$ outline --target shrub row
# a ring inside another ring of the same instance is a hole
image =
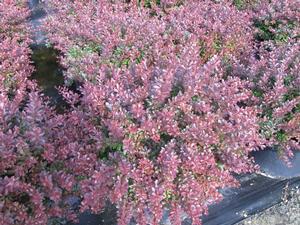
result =
[[[126,225],[133,217],[138,224],[159,224],[165,208],[169,209],[172,224],[181,224],[181,217],[185,211],[195,224],[201,224],[200,216],[208,213],[208,206],[221,200],[220,188],[239,186],[234,174],[254,172],[258,169],[250,153],[268,146],[274,146],[287,162],[295,149],[299,149],[300,130],[299,12],[296,2],[282,0],[270,1],[165,1],[49,0],[47,8],[49,15],[43,26],[48,35],[49,41],[61,54],[61,64],[65,70],[66,87],[61,87],[60,92],[70,107],[62,114],[58,114],[51,108],[34,83],[27,79],[32,69],[29,62],[28,37],[24,29],[27,11],[22,3],[15,4],[10,0],[0,4],[0,23],[1,39],[0,58],[6,59],[0,65],[1,85],[0,168],[0,214],[5,224],[43,224],[75,219],[79,209],[71,207],[70,201],[75,195],[81,200],[81,211],[89,209],[96,213],[101,212],[109,200],[118,208],[118,223]],[[23,12],[24,17],[12,23],[7,22],[17,12]],[[70,91],[67,86],[76,83],[77,91]]]

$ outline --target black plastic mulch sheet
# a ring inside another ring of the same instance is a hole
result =
[[[240,178],[241,185],[240,188],[232,189],[226,189],[222,190],[224,197],[223,201],[218,204],[212,205],[209,209],[209,215],[202,217],[203,225],[232,225],[248,217],[249,216],[262,211],[280,202],[284,192],[293,187],[300,186],[300,178],[283,179],[274,179],[259,175],[247,175]],[[101,215],[97,215],[86,213],[81,214],[79,218],[80,222],[75,225],[116,225],[116,212],[113,207],[108,207]],[[191,221],[187,219],[181,224],[186,225],[190,225]],[[69,225],[74,225],[76,224],[69,223]],[[166,222],[161,224],[167,224]]]
[[[210,206],[208,215],[202,217],[203,225],[232,225],[246,218],[251,215],[258,213],[280,202],[284,193],[286,193],[289,189],[300,186],[300,151],[294,151],[294,158],[290,159],[291,167],[288,167],[286,163],[279,158],[277,152],[271,149],[268,149],[253,153],[255,160],[260,167],[263,175],[255,174],[250,174],[239,177],[240,184],[241,184],[239,188],[230,188],[221,190],[224,197],[223,201],[217,204]],[[80,215],[80,221],[77,225],[112,225],[116,224],[116,212],[113,207],[108,207],[102,214],[96,215],[85,213]],[[182,224],[185,225],[190,225],[191,221],[189,219],[185,219]],[[163,224],[169,224],[166,217],[162,223]]]
[[[285,162],[279,158],[278,151],[276,151],[270,148],[260,151],[254,152],[253,155],[257,164],[260,166],[260,169],[262,173],[269,177],[277,179],[287,179],[295,177],[300,177],[300,150],[295,150],[294,152],[294,156],[290,159],[289,160],[290,166],[288,166],[286,162]]]
[[[285,192],[289,189],[300,185],[300,178],[293,178],[284,180],[274,179],[268,178],[263,176],[257,175],[245,181],[241,182],[241,187],[235,190],[231,190],[225,193],[224,199],[221,203],[211,206],[209,211],[209,215],[203,218],[203,225],[231,225],[236,223],[244,219],[250,215],[252,215],[262,211],[280,202],[284,192]],[[190,224],[189,222],[184,224]]]

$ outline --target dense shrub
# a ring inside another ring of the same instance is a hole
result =
[[[29,14],[26,5],[27,1],[1,1],[0,6],[0,126],[0,225],[19,224],[46,224],[49,218],[56,217],[66,217],[70,220],[74,217],[66,205],[64,196],[71,192],[73,187],[73,174],[65,170],[64,163],[59,162],[58,154],[63,158],[61,148],[65,148],[61,139],[67,136],[56,136],[62,134],[58,130],[65,119],[60,116],[56,116],[53,110],[47,106],[46,100],[41,97],[34,83],[28,79],[33,69],[30,64],[29,35],[29,27],[26,23],[26,19]],[[76,136],[79,140],[83,138]],[[67,146],[72,143],[68,142]]]
[[[255,35],[258,42],[266,49],[270,50],[274,49],[279,45],[285,44],[291,41],[295,41],[299,40],[300,24],[300,2],[296,1],[276,0],[278,1],[261,1],[258,5],[255,11],[254,22],[254,26],[256,27],[256,31]]]
[[[70,200],[76,196],[81,196],[78,187],[78,181],[80,181],[81,177],[92,176],[96,162],[93,160],[96,156],[95,152],[97,148],[97,137],[91,126],[87,122],[83,121],[83,117],[77,113],[73,113],[62,115],[57,115],[53,109],[47,106],[47,100],[41,97],[34,84],[27,84],[26,90],[22,89],[16,92],[16,95],[12,101],[8,96],[1,95],[1,103],[0,160],[1,158],[0,169],[1,219],[1,224],[44,224],[55,219],[62,218],[69,220],[75,219],[75,211],[71,209],[71,204]],[[6,92],[2,89],[0,89],[2,94]]]
[[[183,211],[187,212],[196,225],[200,214],[206,213],[208,205],[221,199],[218,188],[236,186],[237,182],[231,174],[255,171],[253,160],[247,156],[261,143],[257,130],[256,113],[255,108],[238,106],[241,102],[247,100],[252,93],[244,90],[244,83],[237,78],[222,79],[223,73],[219,59],[215,57],[202,67],[196,66],[179,71],[178,62],[172,62],[164,68],[146,66],[146,62],[133,66],[130,70],[104,71],[99,74],[96,83],[86,82],[81,89],[82,97],[80,107],[76,109],[88,116],[90,122],[103,134],[103,148],[99,150],[99,157],[116,163],[115,170],[108,175],[113,177],[113,183],[107,183],[107,177],[103,175],[107,167],[96,169],[93,176],[83,186],[85,195],[82,203],[85,210],[88,206],[95,211],[101,210],[107,197],[103,190],[103,186],[110,185],[111,193],[108,198],[120,208],[120,224],[125,224],[132,215],[136,218],[139,224],[145,224],[147,211],[152,217],[149,224],[158,224],[161,218],[164,207],[170,206],[174,225],[178,221]]]
[[[249,65],[242,68],[238,67],[236,73],[245,78],[249,79],[253,82],[249,87],[257,99],[253,103],[261,108],[258,116],[260,119],[260,132],[263,137],[268,143],[268,145],[276,148],[284,159],[288,162],[288,158],[293,157],[293,150],[300,149],[299,143],[300,135],[299,131],[300,94],[300,72],[299,63],[300,59],[299,42],[292,42],[281,46],[270,52],[263,50],[260,53],[260,59],[252,58],[249,63]]]
[[[28,9],[26,0],[21,0],[17,1],[11,0],[4,0],[0,2],[0,25],[1,23],[0,32],[0,38],[7,37],[20,37],[25,38],[23,37],[28,37],[28,28],[26,25],[26,18],[29,16],[30,12]]]
[[[12,93],[17,89],[19,84],[23,83],[30,74],[32,70],[29,65],[29,55],[30,51],[28,47],[29,41],[29,37],[28,26],[26,26],[26,19],[29,15],[29,11],[26,6],[26,1],[12,1],[6,0],[0,2],[0,65],[1,83],[5,85],[6,90],[13,88]]]
[[[196,1],[192,1],[185,5],[181,4],[176,4],[165,11],[163,7],[142,7],[134,1],[130,3],[124,3],[118,0],[115,4],[108,1],[51,1],[54,13],[47,21],[46,28],[50,40],[64,55],[62,62],[67,69],[66,74],[67,78],[81,81],[86,80],[95,80],[98,73],[98,67],[104,64],[116,67],[127,67],[134,62],[137,63],[146,58],[148,63],[156,65],[176,56],[183,63],[200,55],[203,64],[215,54],[224,55],[239,55],[248,48],[252,37],[249,14],[245,12],[240,12],[227,3],[217,4],[210,1],[204,1],[200,4]]]
[[[161,2],[147,1],[143,2],[73,1],[51,1],[55,14],[48,19],[46,27],[50,40],[63,54],[62,63],[66,69],[66,76],[69,81],[75,80],[82,83],[80,101],[69,98],[74,110],[86,115],[88,120],[99,132],[103,139],[103,146],[98,153],[99,160],[108,162],[96,169],[93,177],[83,181],[82,186],[85,195],[82,203],[83,209],[91,209],[96,212],[102,209],[107,198],[103,190],[113,190],[108,198],[119,207],[119,223],[125,223],[133,216],[142,224],[146,223],[146,215],[150,215],[150,224],[156,224],[161,219],[163,206],[171,207],[171,217],[176,221],[176,216],[185,211],[197,222],[198,216],[206,212],[208,204],[220,200],[217,188],[235,185],[231,172],[239,173],[253,171],[254,166],[247,154],[258,146],[273,145],[283,150],[286,156],[291,156],[291,146],[297,148],[299,131],[298,113],[299,71],[297,65],[297,47],[290,51],[283,50],[292,45],[297,46],[297,39],[293,40],[299,29],[297,11],[292,2],[274,1],[269,4],[265,1],[237,3],[229,1],[213,2],[181,1]],[[269,53],[283,42],[288,46]],[[286,87],[282,89],[282,75],[284,77]],[[278,10],[280,6],[284,8],[285,13]],[[198,164],[192,160],[199,157]],[[113,167],[108,167],[108,163],[113,163]],[[275,82],[270,86],[269,81]],[[269,124],[273,126],[270,131]]]
[[[239,57],[248,51],[253,37],[249,13],[239,11],[227,2],[222,4],[205,1],[201,4],[195,2],[163,6],[116,2],[102,1],[51,1],[54,14],[47,20],[46,27],[50,40],[63,54],[62,62],[66,69],[66,78],[83,83],[80,89],[81,98],[67,97],[73,111],[82,115],[97,131],[102,139],[102,147],[97,150],[96,166],[92,177],[86,177],[81,184],[83,195],[82,210],[91,209],[95,212],[102,210],[107,199],[116,204],[119,209],[119,224],[126,224],[132,216],[141,224],[159,224],[164,207],[170,207],[173,224],[178,224],[183,212],[187,212],[195,224],[199,223],[199,216],[207,212],[208,205],[222,199],[217,189],[238,185],[231,173],[253,172],[256,168],[248,154],[263,143],[258,134],[257,109],[243,104],[251,99],[251,91],[245,89],[247,83],[236,77],[228,76],[223,65],[231,56]],[[65,96],[72,94],[63,90]]]
[[[44,24],[50,42],[61,54],[61,63],[65,68],[66,84],[76,83],[77,91],[70,91],[67,86],[59,89],[70,107],[63,113],[57,114],[40,91],[34,81],[28,79],[33,69],[30,65],[29,30],[25,20],[29,14],[25,1],[4,0],[0,4],[0,224],[50,224],[75,219],[79,209],[72,206],[74,196],[81,201],[81,211],[89,209],[96,213],[103,210],[108,200],[118,207],[119,224],[127,224],[133,218],[140,224],[158,224],[165,209],[169,209],[172,224],[180,224],[183,213],[187,213],[195,225],[201,223],[200,216],[207,213],[209,205],[218,202],[223,198],[218,189],[239,186],[234,174],[255,172],[258,168],[249,154],[268,145],[277,148],[284,158],[291,157],[293,149],[299,149],[299,92],[299,16],[297,2],[280,0],[272,1],[211,1],[163,1],[49,0],[47,8],[49,16]]]
[[[269,146],[273,146],[288,163],[288,159],[293,155],[293,150],[299,149],[299,103],[300,87],[299,48],[300,44],[299,40],[300,24],[300,4],[296,1],[290,1],[278,0],[276,1],[261,1],[255,4],[252,15],[253,26],[256,28],[254,33],[255,41],[255,47],[253,50],[252,57],[241,59],[245,67],[241,70],[240,63],[235,75],[251,81],[250,88],[257,99],[254,104],[259,106],[261,112],[257,115],[260,119],[260,132],[263,138],[267,141]]]
[[[80,122],[82,119],[80,115],[73,113],[58,116],[53,109],[48,106],[47,99],[41,95],[34,81],[28,80],[33,69],[30,63],[30,27],[26,23],[26,19],[29,14],[24,1],[5,1],[0,3],[0,30],[0,118],[0,225],[19,224],[43,224],[63,218],[70,220],[75,218],[74,210],[70,208],[70,197],[79,196],[77,179],[80,179],[80,175],[91,176],[94,170],[88,159],[93,156],[91,152],[97,148],[95,138],[93,140],[93,131],[86,122]],[[92,138],[93,147],[89,144]]]

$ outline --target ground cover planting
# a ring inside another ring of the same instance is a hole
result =
[[[60,224],[71,220],[76,221],[77,213],[89,210],[97,214],[103,210],[108,202],[113,203],[118,210],[118,224],[127,224],[131,221],[141,224],[159,224],[165,210],[169,210],[169,216],[172,224],[181,224],[183,213],[187,214],[194,224],[201,224],[201,216],[208,213],[208,205],[222,201],[220,189],[239,186],[236,175],[258,172],[259,168],[250,154],[254,151],[262,151],[267,147],[273,147],[288,165],[294,151],[300,150],[300,43],[299,38],[300,6],[298,2],[281,0],[233,1],[228,0],[216,1],[210,0],[196,1],[174,0],[168,1],[50,0],[45,2],[45,9],[48,15],[39,28],[47,35],[47,46],[53,48],[59,55],[57,59],[63,69],[64,85],[57,87],[67,106],[63,111],[57,111],[32,78],[34,67],[31,61],[32,28],[28,20],[30,13],[27,1],[4,0],[0,5],[0,219],[0,224]],[[72,204],[72,199],[78,199],[79,207]]]

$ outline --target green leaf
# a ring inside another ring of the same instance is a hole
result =
[[[275,137],[277,141],[281,142],[285,142],[287,140],[287,136],[285,132],[286,131],[281,130],[280,131],[276,133]]]

